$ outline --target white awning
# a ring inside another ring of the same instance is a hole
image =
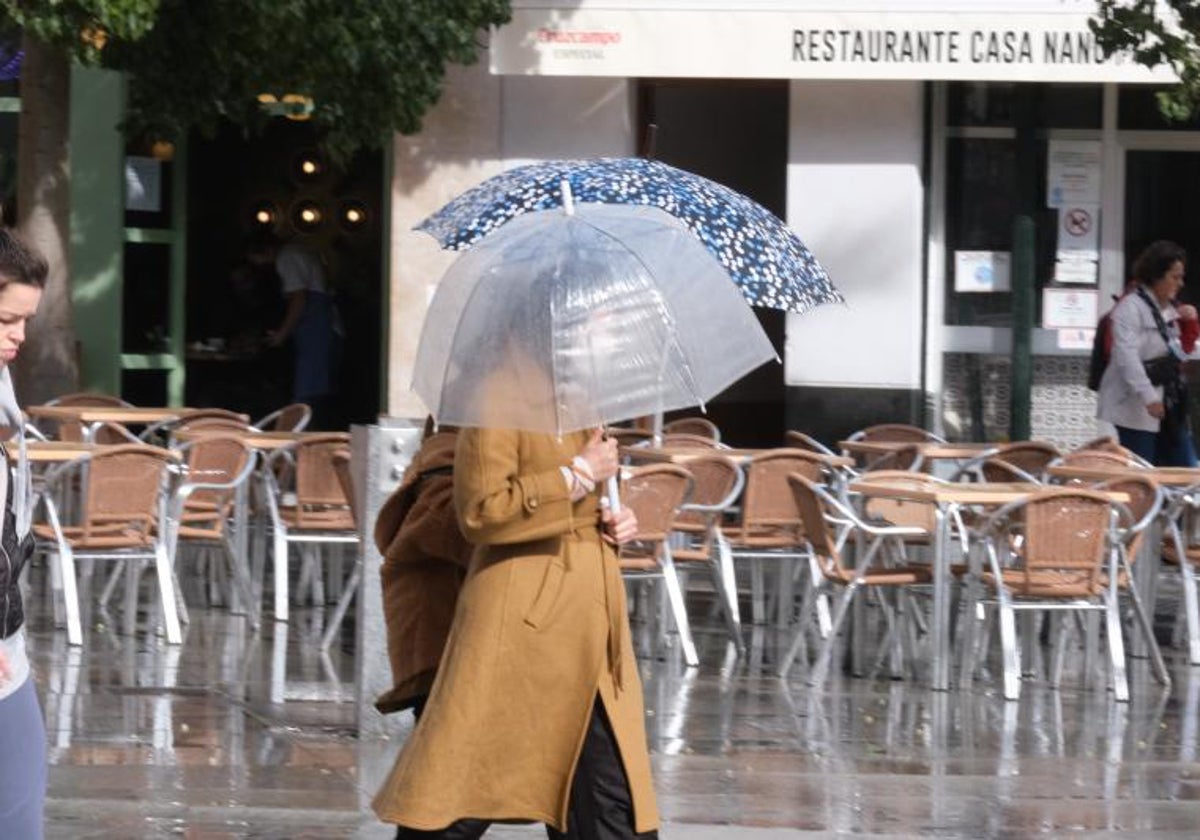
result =
[[[795,0],[683,0],[634,3],[629,0],[516,0],[511,22],[492,33],[491,70],[498,74],[638,77],[974,80],[982,81],[1168,83],[1175,79],[1166,67],[1152,72],[1128,59],[1104,59],[1088,27],[1091,0],[961,0],[957,3],[901,0],[884,3],[846,2],[831,10],[832,3]]]

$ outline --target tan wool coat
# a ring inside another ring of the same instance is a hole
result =
[[[405,473],[403,482],[383,505],[376,520],[374,538],[383,559],[381,579],[388,653],[393,675],[393,688],[378,699],[375,706],[385,714],[410,707],[418,697],[429,693],[452,623],[457,600],[473,548],[460,530],[454,505],[452,470],[456,440],[453,432],[439,432],[425,439]]]
[[[380,819],[422,830],[437,830],[461,818],[538,821],[565,832],[571,781],[596,697],[604,703],[630,786],[636,832],[650,831],[659,825],[647,751],[642,693],[631,644],[623,588],[614,552],[600,537],[597,493],[572,504],[560,468],[582,449],[587,433],[555,436],[503,430],[466,429],[460,432],[455,463],[455,499],[463,532],[476,546],[445,653],[426,710],[373,803]]]

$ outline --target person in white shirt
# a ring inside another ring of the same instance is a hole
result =
[[[247,258],[254,264],[273,264],[280,279],[286,307],[282,322],[267,334],[267,346],[278,347],[291,338],[294,350],[293,401],[309,404],[313,411],[312,429],[330,429],[334,406],[333,369],[336,333],[336,314],[323,263],[317,253],[305,245],[295,242],[284,243],[270,233],[256,236],[247,249]]]

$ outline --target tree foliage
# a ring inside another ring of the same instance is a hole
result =
[[[1180,84],[1158,94],[1159,106],[1164,115],[1173,120],[1187,120],[1200,111],[1200,4],[1193,0],[1098,0],[1098,10],[1090,25],[1106,55],[1121,53],[1130,55],[1138,62],[1150,68],[1168,64],[1180,79]]]
[[[5,28],[12,32],[21,31],[44,44],[60,48],[87,64],[98,61],[105,45],[110,38],[134,40],[143,36],[152,28],[157,17],[159,0],[0,0],[0,8],[3,12]]]
[[[509,0],[161,0],[156,25],[143,37],[114,37],[104,51],[104,64],[130,73],[129,132],[153,139],[177,139],[194,127],[210,134],[223,119],[252,129],[268,118],[256,100],[259,94],[301,94],[315,101],[311,119],[324,130],[326,147],[335,155],[346,155],[360,147],[380,147],[393,132],[413,133],[419,129],[423,113],[437,101],[447,62],[470,63],[478,57],[480,30],[509,20]],[[123,0],[131,4],[151,0]]]

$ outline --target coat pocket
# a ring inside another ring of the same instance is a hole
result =
[[[551,557],[547,562],[540,586],[524,617],[524,623],[535,629],[540,629],[549,619],[559,600],[564,581],[565,567],[561,558]]]

